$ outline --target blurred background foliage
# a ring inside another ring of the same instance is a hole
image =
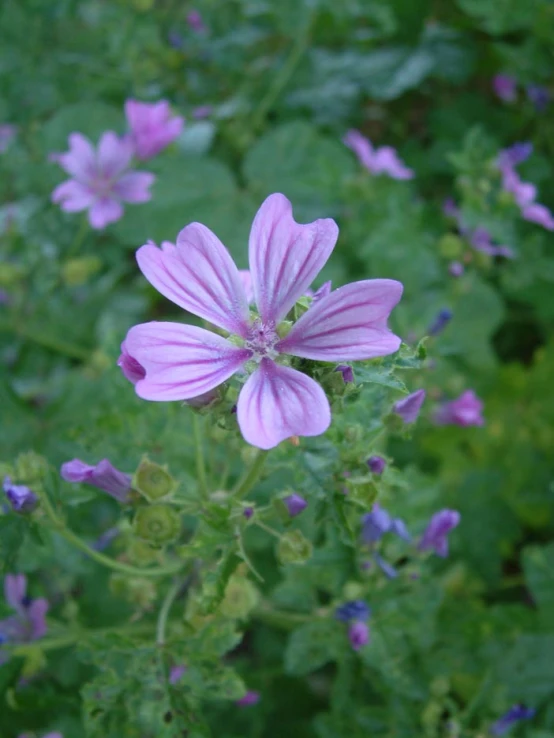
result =
[[[0,122],[18,126],[17,135],[0,157],[0,404],[2,415],[2,461],[12,469],[18,454],[31,450],[46,456],[53,467],[76,455],[91,461],[108,456],[119,468],[133,469],[144,451],[168,464],[185,487],[193,482],[191,432],[179,407],[140,402],[115,367],[121,339],[132,324],[174,310],[141,278],[132,255],[147,239],[173,241],[186,222],[199,221],[213,229],[244,268],[250,222],[264,196],[280,190],[292,201],[297,221],[333,216],[341,226],[338,246],[320,278],[338,285],[361,276],[396,278],[405,284],[405,296],[394,314],[393,327],[408,343],[421,339],[441,308],[454,313],[444,333],[427,341],[429,361],[409,377],[410,389],[427,388],[427,413],[410,439],[394,438],[387,449],[407,480],[386,501],[416,528],[438,507],[451,506],[463,514],[449,560],[418,580],[374,580],[370,605],[381,613],[362,657],[340,655],[337,631],[310,620],[291,632],[257,622],[232,661],[263,694],[262,703],[247,712],[218,700],[218,685],[207,683],[193,695],[213,700],[207,719],[218,737],[469,736],[486,735],[486,726],[515,701],[541,708],[537,719],[519,730],[529,738],[554,737],[554,485],[552,460],[554,444],[554,246],[552,233],[522,219],[513,203],[503,198],[494,161],[500,150],[520,141],[532,141],[535,151],[520,171],[539,188],[541,202],[554,208],[554,102],[539,110],[524,90],[536,84],[554,94],[554,6],[550,0],[342,0],[199,0],[193,5],[175,0],[3,0],[0,6]],[[82,227],[82,214],[64,214],[49,199],[63,175],[49,154],[66,150],[68,133],[78,130],[96,141],[106,128],[124,133],[123,102],[130,97],[152,102],[164,97],[188,121],[179,141],[148,164],[157,177],[150,203],[127,207],[123,220],[99,233]],[[155,685],[140,683],[154,654],[135,648],[132,663],[119,673],[115,660],[103,686],[86,687],[82,697],[88,717],[86,734],[81,724],[79,688],[95,671],[87,657],[75,662],[66,651],[53,653],[50,674],[11,698],[14,661],[0,669],[7,707],[0,712],[0,733],[11,738],[26,729],[42,730],[56,716],[66,738],[111,736],[125,724],[95,718],[95,690],[109,688],[117,709],[125,711],[125,695],[157,695]],[[102,572],[62,544],[52,545],[48,561],[32,536],[16,559],[21,571],[38,571],[46,591],[78,586],[80,617],[99,628],[124,615]],[[352,567],[351,556],[329,531],[326,540],[336,576],[322,577],[323,554],[303,568],[283,567],[277,579],[267,539],[251,541],[274,603],[309,610],[321,599],[340,597]],[[349,128],[359,129],[377,145],[392,145],[417,175],[408,182],[370,175],[341,141]],[[429,419],[432,405],[472,387],[485,402],[484,428],[435,427]],[[515,253],[512,260],[477,252],[442,211],[445,197],[455,197],[467,223],[483,227]],[[80,533],[93,537],[117,518],[111,503],[80,491],[67,503]],[[314,457],[308,492],[324,506],[341,459]],[[499,72],[517,78],[519,92],[514,102],[501,101],[491,85]],[[6,570],[14,569],[12,546],[20,531],[0,541]],[[165,723],[143,735],[187,736]],[[443,722],[445,713],[462,713],[460,733]],[[282,474],[272,485],[309,484]],[[214,650],[224,653],[235,645],[230,633]],[[448,271],[452,261],[464,263],[464,273],[456,278]],[[187,18],[196,9],[203,25],[195,29]],[[135,725],[116,735],[140,736]],[[141,725],[155,725],[143,709]],[[108,658],[100,648],[93,659]]]

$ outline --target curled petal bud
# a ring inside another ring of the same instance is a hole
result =
[[[367,464],[370,470],[373,474],[380,475],[383,473],[386,467],[386,460],[382,457],[378,455],[374,455],[367,460]]]
[[[365,622],[359,621],[354,621],[350,626],[348,632],[348,637],[352,647],[356,651],[360,650],[365,645],[369,642],[369,627]]]
[[[453,316],[453,312],[448,309],[442,309],[438,314],[435,319],[427,329],[427,334],[430,336],[436,336],[443,332],[446,327],[451,320]]]
[[[62,478],[70,483],[85,483],[104,491],[122,503],[129,503],[131,487],[131,476],[116,469],[107,459],[103,459],[94,466],[88,465],[77,458],[63,464],[60,471]]]
[[[514,724],[522,720],[532,719],[537,711],[533,708],[529,708],[522,704],[517,704],[512,707],[497,721],[492,725],[490,731],[491,735],[496,736],[504,735]]]
[[[27,513],[32,511],[36,506],[38,502],[37,496],[26,485],[16,485],[12,484],[11,479],[6,475],[3,484],[3,489],[13,510],[19,513]]]
[[[443,403],[434,415],[433,420],[438,425],[457,425],[462,427],[473,426],[480,426],[484,425],[484,418],[482,417],[483,403],[477,396],[473,390],[467,390],[460,395],[457,399],[449,402]]]
[[[409,424],[414,423],[417,419],[425,398],[426,394],[425,390],[421,389],[394,403],[393,411],[403,419],[404,423]]]
[[[336,372],[340,372],[342,376],[343,380],[345,384],[354,382],[354,376],[352,367],[347,365],[342,364],[337,366],[334,370]]]
[[[180,681],[186,671],[186,667],[183,665],[175,665],[171,668],[168,681],[172,685],[173,685]]]
[[[445,558],[448,554],[448,533],[459,524],[461,517],[459,511],[448,509],[443,509],[435,514],[431,519],[423,535],[419,545],[419,550],[428,550],[433,549],[437,555]]]

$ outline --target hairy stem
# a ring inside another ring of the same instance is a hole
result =
[[[200,419],[197,413],[193,413],[193,428],[195,444],[196,458],[196,465],[199,487],[203,498],[207,498],[209,491],[207,480],[202,440],[202,431],[200,423]]]
[[[175,582],[169,589],[163,602],[159,613],[156,632],[156,641],[159,646],[163,646],[165,643],[165,639],[167,622],[170,610],[173,603],[181,590],[183,583],[181,582]]]
[[[265,461],[269,452],[261,449],[259,449],[252,464],[242,477],[238,482],[232,494],[235,499],[240,499],[246,495],[257,482],[261,475]]]

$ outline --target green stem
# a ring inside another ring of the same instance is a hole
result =
[[[255,130],[261,125],[290,79],[294,71],[308,47],[309,43],[309,29],[310,25],[308,22],[305,28],[301,34],[297,37],[292,47],[288,57],[281,69],[274,79],[267,92],[262,99],[252,119],[252,129]]]
[[[159,646],[163,646],[165,643],[165,638],[167,622],[170,610],[173,603],[181,590],[182,582],[175,582],[168,591],[161,607],[158,619],[156,633],[156,641]]]
[[[12,322],[4,321],[0,321],[0,331],[9,331],[18,335],[23,338],[54,352],[75,359],[86,361],[90,355],[89,351],[77,345],[68,343],[55,337],[50,336],[34,330],[26,326],[18,325]]]
[[[312,615],[304,615],[297,613],[291,613],[262,606],[253,612],[253,617],[270,625],[288,630],[292,629],[303,623],[314,621]]]
[[[83,241],[86,234],[89,229],[88,219],[87,219],[86,214],[81,220],[81,222],[75,238],[68,251],[68,256],[72,257],[74,255],[78,252],[81,246]]]
[[[260,449],[257,453],[255,458],[252,464],[237,484],[232,494],[235,499],[240,499],[246,495],[252,488],[258,480],[261,475],[268,451]]]
[[[280,534],[275,530],[269,526],[258,519],[259,520],[255,520],[255,524],[260,528],[262,529],[279,540],[281,539],[281,534]]]
[[[197,413],[193,413],[193,428],[195,444],[197,476],[202,497],[207,498],[209,493],[205,465],[202,441],[202,431],[200,423],[200,419]]]

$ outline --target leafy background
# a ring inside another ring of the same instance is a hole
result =
[[[155,647],[151,622],[164,587],[143,582],[119,591],[110,576],[55,534],[8,514],[0,517],[3,569],[27,571],[34,592],[51,598],[52,638],[79,624],[81,646],[25,653],[25,667],[36,675],[21,686],[23,659],[14,657],[0,668],[4,702],[0,715],[1,736],[60,729],[66,737],[179,736],[340,738],[344,736],[480,736],[515,701],[538,708],[537,718],[516,730],[529,738],[554,737],[554,480],[553,319],[554,246],[551,233],[521,219],[514,207],[495,196],[499,180],[490,164],[499,150],[523,139],[534,142],[534,154],[520,169],[539,188],[541,202],[554,207],[552,107],[538,112],[523,92],[527,84],[553,85],[554,7],[550,1],[460,0],[451,3],[408,0],[198,1],[206,30],[196,33],[187,22],[189,3],[163,1],[4,0],[0,8],[0,121],[18,125],[18,137],[0,157],[0,288],[7,297],[0,309],[0,395],[3,465],[32,481],[26,451],[46,456],[50,470],[41,482],[81,535],[90,541],[119,521],[117,506],[89,489],[61,484],[55,470],[73,455],[92,461],[108,456],[120,469],[133,470],[143,453],[169,465],[186,497],[196,480],[190,415],[180,407],[141,403],[114,366],[127,327],[150,316],[178,315],[139,275],[132,253],[147,240],[171,240],[192,219],[212,227],[243,268],[250,222],[264,196],[278,190],[288,195],[298,221],[334,216],[340,225],[339,244],[321,276],[337,285],[362,275],[400,279],[406,292],[393,320],[395,330],[412,344],[424,335],[439,309],[450,308],[454,317],[442,335],[427,342],[429,360],[401,379],[428,392],[427,409],[412,437],[392,436],[385,449],[396,465],[382,491],[387,505],[417,532],[436,508],[452,506],[463,514],[447,562],[406,563],[406,575],[393,581],[360,576],[340,497],[340,475],[370,454],[372,422],[389,408],[395,391],[370,383],[337,417],[328,437],[281,449],[254,498],[262,505],[276,492],[293,487],[310,498],[310,509],[297,525],[316,548],[306,566],[278,565],[272,539],[255,528],[245,533],[249,553],[266,581],[225,562],[225,545],[202,591],[209,614],[204,620],[182,604],[169,653]],[[127,207],[123,220],[101,233],[82,229],[80,215],[66,215],[50,203],[50,193],[63,176],[48,154],[65,150],[69,132],[80,131],[96,140],[105,129],[124,131],[123,103],[129,96],[144,100],[167,98],[188,121],[182,138],[148,165],[157,175],[151,203]],[[370,177],[340,140],[354,126],[379,145],[393,145],[417,175],[410,183]],[[473,251],[456,235],[441,206],[446,196],[456,196],[469,223],[485,225],[517,254],[513,260],[493,260]],[[358,654],[351,653],[340,625],[320,610],[362,592],[373,608],[371,643]],[[435,428],[429,418],[433,403],[473,387],[486,404],[484,428]],[[249,618],[226,616],[219,604],[232,573],[257,587],[262,603]],[[491,78],[500,71],[517,77],[521,89],[515,103],[505,104],[492,93]],[[209,558],[228,532],[200,531],[198,556]],[[189,664],[185,683],[171,688],[164,676],[171,661]],[[245,684],[262,692],[261,703],[249,709],[236,708]],[[230,452],[215,444],[211,466],[217,477]],[[451,258],[465,258],[467,271],[458,280],[448,274]],[[239,474],[242,449],[234,439],[231,480]],[[211,105],[209,117],[195,120],[196,107]],[[266,607],[296,613],[283,621]]]

